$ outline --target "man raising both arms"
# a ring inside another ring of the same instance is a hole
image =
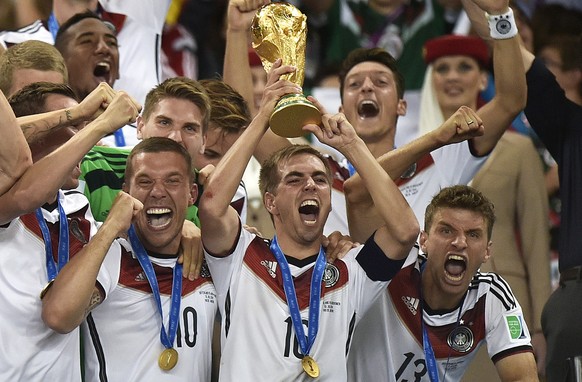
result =
[[[343,259],[327,266],[321,246],[323,228],[331,208],[331,174],[325,158],[316,150],[308,146],[291,146],[278,152],[263,164],[260,182],[265,206],[272,216],[276,235],[270,243],[242,229],[239,217],[229,204],[255,147],[268,129],[268,121],[277,100],[285,94],[301,91],[293,84],[278,77],[288,69],[278,61],[270,72],[261,109],[251,124],[223,158],[205,186],[199,210],[206,256],[216,286],[222,318],[222,353],[220,377],[223,381],[246,380],[271,381],[275,375],[278,380],[293,381],[305,380],[307,374],[320,377],[322,381],[346,381],[346,348],[354,325],[404,263],[412,248],[418,233],[418,224],[412,211],[395,185],[366,148],[343,115],[323,115],[325,129],[310,125],[305,129],[314,132],[320,140],[342,151],[359,170],[385,220],[385,224],[363,245],[350,251]],[[256,355],[247,349],[259,349],[262,354],[259,368]],[[308,333],[303,334],[306,321],[309,325]]]

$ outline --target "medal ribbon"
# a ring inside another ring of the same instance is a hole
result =
[[[59,28],[60,28],[55,16],[53,12],[51,12],[47,21],[48,28],[53,37],[53,40],[56,40],[56,38]]]
[[[422,295],[422,283],[420,289],[421,315],[421,322],[423,338],[423,345],[425,356],[426,363],[430,380],[432,382],[439,382],[438,369],[436,359],[428,334],[424,321],[424,301]],[[462,298],[460,305],[458,314],[456,322],[456,327],[458,327],[460,320],[463,305],[466,294]],[[426,262],[421,265],[421,275],[424,268]],[[446,372],[447,367],[445,367],[443,382],[446,377]],[[447,366],[448,364],[448,358],[447,360]]]
[[[68,220],[60,201],[60,194],[57,197],[57,205],[59,216],[59,233],[58,256],[58,267],[55,261],[53,255],[51,236],[47,223],[43,216],[42,209],[38,208],[35,212],[43,238],[45,245],[46,263],[48,280],[49,282],[55,279],[58,273],[65,265],[69,259],[69,241]]]
[[[325,255],[323,247],[321,247],[313,270],[310,287],[309,321],[308,332],[308,337],[305,335],[293,280],[288,263],[281,249],[275,236],[271,243],[270,248],[276,259],[280,267],[283,279],[283,285],[291,318],[295,332],[301,351],[304,356],[308,355],[315,340],[318,331],[319,321],[320,306],[321,284],[326,262]]]
[[[172,348],[177,331],[177,327],[181,300],[182,280],[182,264],[176,263],[173,270],[173,279],[170,311],[169,316],[168,331],[166,332],[158,283],[153,266],[147,254],[147,252],[141,243],[136,233],[133,225],[131,225],[128,231],[128,236],[134,253],[144,272],[152,290],[152,293],[156,302],[161,319],[160,340],[164,347],[168,349]]]

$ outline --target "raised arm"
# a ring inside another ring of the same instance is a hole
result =
[[[223,157],[205,185],[203,193],[200,200],[199,213],[202,229],[202,240],[205,248],[215,256],[226,256],[236,241],[239,227],[239,218],[237,213],[230,205],[248,162],[253,154],[253,150],[268,129],[269,118],[277,101],[285,94],[301,92],[299,88],[294,84],[288,81],[279,79],[280,75],[289,70],[289,67],[281,66],[280,59],[273,67],[269,75],[260,110],[249,126]]]
[[[469,18],[474,29],[482,39],[487,41],[491,44],[492,38],[491,40],[488,23],[485,12],[472,0],[462,0],[463,6]],[[532,53],[528,51],[522,43],[520,43],[521,47],[520,48],[524,69],[527,72],[530,68],[535,57]]]
[[[423,156],[440,147],[482,135],[484,131],[484,126],[477,113],[466,106],[462,107],[438,128],[397,149],[391,151],[381,156],[377,160],[385,172],[393,179],[399,178],[409,167]],[[383,220],[374,204],[372,197],[365,186],[364,181],[358,171],[344,183],[344,191],[346,199],[350,235],[356,241],[362,242],[368,238],[374,230],[383,224]],[[466,124],[471,120],[476,122],[472,124]]]
[[[374,240],[389,258],[396,260],[405,258],[418,237],[419,225],[412,210],[395,184],[383,168],[381,167],[343,114],[339,113],[333,116],[324,115],[322,119],[324,128],[313,125],[306,126],[320,141],[337,149],[354,165],[361,177],[364,185],[370,194],[383,223],[375,233]]]
[[[0,197],[0,224],[4,224],[21,215],[32,211],[54,198],[57,191],[86,154],[100,139],[124,125],[135,120],[141,107],[128,95],[123,92],[119,92],[104,113],[91,123],[77,133],[66,143],[31,166],[14,185],[10,190]]]
[[[253,116],[256,111],[255,107],[252,77],[248,56],[250,29],[254,16],[259,8],[264,5],[270,3],[270,0],[230,0],[227,12],[227,25],[226,45],[223,72],[223,77],[224,81],[240,93],[246,101]],[[268,129],[259,144],[256,145],[253,155],[262,164],[273,153],[278,150],[291,144],[287,139],[276,135]]]
[[[514,37],[502,39],[490,39],[493,47],[493,68],[496,93],[492,100],[478,110],[478,114],[487,128],[483,136],[473,139],[473,147],[475,155],[486,155],[493,149],[500,138],[516,116],[525,108],[527,96],[527,89],[519,35],[517,33]],[[490,15],[498,15],[505,14],[509,11],[508,0],[472,0],[481,10],[481,16],[485,11]],[[517,27],[513,19],[512,27],[515,31]]]
[[[142,203],[124,192],[119,192],[117,195],[107,219],[85,247],[71,259],[59,273],[42,299],[42,319],[50,328],[60,333],[68,333],[77,327],[91,310],[102,302],[105,296],[102,288],[97,285],[97,278],[101,265],[109,251],[121,251],[119,246],[112,246],[113,241],[121,235],[127,232],[133,218],[143,207]]]
[[[38,114],[20,117],[17,119],[23,134],[29,144],[33,143],[55,129],[65,126],[77,125],[81,123],[93,120],[103,113],[115,95],[115,91],[106,83],[103,82],[94,90],[80,103],[75,107]]]
[[[13,186],[26,170],[26,169],[32,165],[32,156],[28,145],[19,126],[16,118],[7,100],[2,92],[0,92],[0,130],[2,137],[0,140],[0,196]]]

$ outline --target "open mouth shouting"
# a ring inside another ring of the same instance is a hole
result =
[[[371,118],[376,117],[379,113],[379,107],[377,103],[375,101],[367,99],[359,103],[358,108],[358,114],[360,118]]]
[[[100,82],[106,82],[110,85],[112,85],[111,77],[110,72],[111,74],[111,66],[109,62],[103,61],[99,61],[96,65],[94,69],[93,74],[96,78],[98,78]]]
[[[307,225],[314,225],[316,224],[320,209],[319,204],[316,200],[310,199],[311,200],[306,200],[302,202],[299,208],[299,213],[302,221]]]
[[[159,208],[150,208],[146,210],[147,223],[151,228],[156,229],[163,229],[167,227],[171,223],[173,212],[168,208],[157,207]]]
[[[465,273],[467,267],[466,260],[463,256],[458,255],[454,254],[449,254],[445,262],[445,276],[450,280],[454,282],[458,282],[462,280]]]

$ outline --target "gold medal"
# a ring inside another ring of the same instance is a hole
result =
[[[39,296],[41,300],[42,300],[54,282],[54,278],[53,280],[50,280],[47,284],[41,291]]]
[[[158,362],[160,368],[165,371],[168,371],[175,367],[177,363],[178,359],[178,352],[173,348],[168,348],[163,351],[159,357]]]
[[[320,372],[318,366],[316,362],[313,358],[308,355],[305,355],[302,359],[301,361],[303,369],[306,373],[308,375],[313,378],[315,378],[319,377]]]

